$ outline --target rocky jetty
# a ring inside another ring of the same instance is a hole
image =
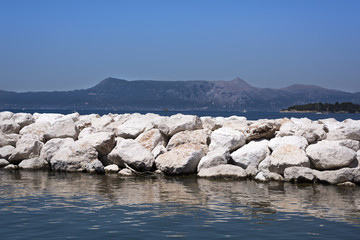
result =
[[[55,171],[74,171],[112,174],[117,173],[125,176],[149,174],[182,175],[195,174],[203,178],[224,178],[243,179],[248,178],[261,181],[317,182],[331,184],[360,184],[360,120],[348,119],[342,122],[331,119],[312,121],[306,118],[279,119],[250,121],[243,117],[201,117],[179,114],[168,117],[152,114],[111,114],[100,116],[96,114],[82,115],[75,113],[66,115],[58,114],[37,114],[0,112],[0,168],[7,170],[28,169],[47,169]]]

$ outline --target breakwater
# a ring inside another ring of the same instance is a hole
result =
[[[229,178],[242,179],[249,178],[261,181],[319,182],[333,184],[360,184],[360,168],[358,164],[360,157],[360,120],[347,119],[341,122],[331,119],[325,119],[314,121],[304,118],[264,119],[253,121],[238,116],[226,117],[201,117],[179,114],[166,117],[155,114],[109,114],[101,116],[96,114],[82,115],[75,113],[65,115],[61,114],[39,114],[0,112],[0,167],[6,170],[25,169],[49,169],[56,171],[115,173],[126,176],[138,174],[154,174],[175,175],[196,174],[200,177],[209,178]]]

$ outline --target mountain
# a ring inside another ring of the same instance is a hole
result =
[[[278,111],[292,105],[297,105],[315,102],[325,102],[329,103],[342,102],[347,102],[360,103],[360,93],[350,93],[336,90],[332,90],[316,86],[306,85],[294,85],[284,88],[278,89],[253,87],[240,78],[236,78],[230,81],[152,81],[148,80],[130,81],[112,78],[107,78],[92,88],[80,90],[68,91],[42,92],[31,92],[19,93],[0,90],[0,108],[5,109],[20,109],[24,108],[41,109],[55,109],[82,110],[90,109],[117,110],[161,110],[165,109],[174,110],[222,110],[241,111],[245,110],[250,111]]]

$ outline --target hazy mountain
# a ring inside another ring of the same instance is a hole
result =
[[[19,93],[4,91],[0,91],[0,108],[5,109],[33,108],[34,109],[59,109],[82,110],[86,109],[131,110],[161,110],[165,109],[174,110],[226,110],[241,111],[246,109],[248,111],[277,111],[289,106],[314,102],[326,102],[331,103],[348,101],[346,102],[360,103],[360,93],[351,93],[335,90],[326,89],[321,87],[308,85],[294,85],[284,88],[278,89],[253,87],[241,79],[237,78],[231,81],[147,81],[143,80],[137,81],[129,81],[112,78],[107,78],[92,88],[81,90],[49,92],[33,92]]]

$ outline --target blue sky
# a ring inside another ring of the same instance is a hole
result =
[[[0,0],[0,89],[13,91],[62,90],[82,89],[93,86],[106,77],[113,77],[131,80],[230,80],[238,76],[254,86],[278,88],[285,87],[295,83],[316,85],[353,92],[360,90],[360,0],[236,0],[205,0],[165,0],[94,1],[88,0],[30,0]]]

